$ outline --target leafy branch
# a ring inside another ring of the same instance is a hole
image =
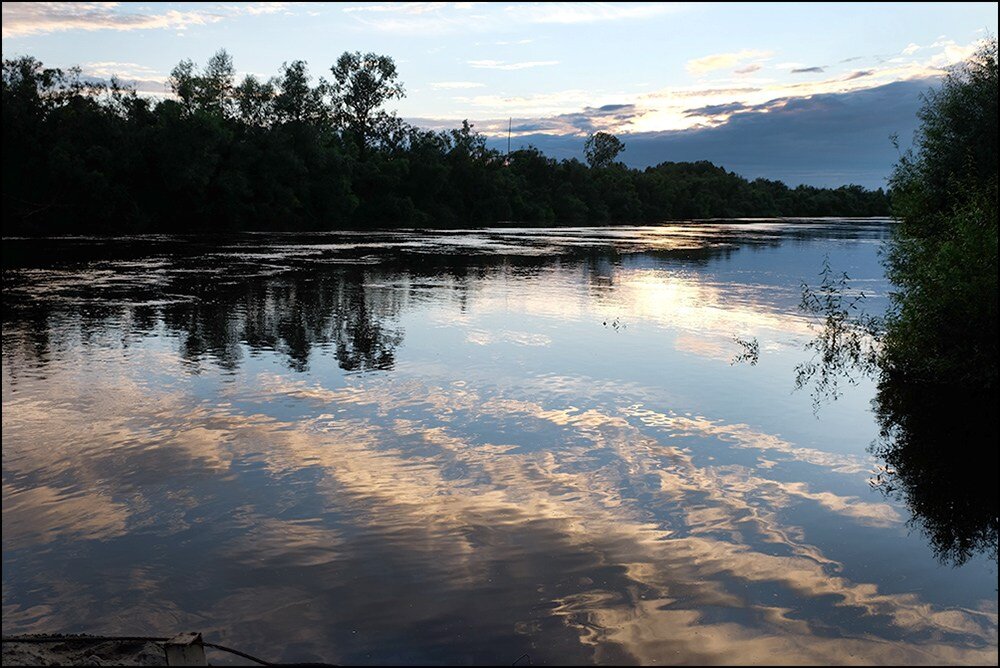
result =
[[[800,308],[803,312],[821,318],[819,334],[804,346],[813,353],[811,359],[796,366],[795,389],[812,386],[811,394],[815,411],[826,401],[835,400],[842,395],[842,382],[855,386],[861,377],[873,375],[878,370],[879,350],[879,337],[883,329],[882,319],[864,313],[862,306],[866,298],[865,294],[851,291],[847,273],[835,274],[830,266],[829,259],[825,257],[820,275],[820,284],[816,289],[803,282]]]

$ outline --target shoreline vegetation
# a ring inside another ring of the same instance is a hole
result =
[[[998,489],[995,473],[998,465],[997,381],[998,317],[998,56],[996,37],[985,40],[979,50],[945,77],[942,86],[926,96],[913,149],[902,156],[890,179],[893,209],[900,219],[888,244],[885,262],[887,276],[895,288],[877,353],[878,383],[875,407],[883,438],[874,450],[886,463],[883,491],[904,497],[941,560],[959,565],[980,551],[997,561]]]
[[[870,450],[885,463],[871,485],[906,502],[941,561],[958,566],[979,552],[997,561],[998,509],[997,343],[998,339],[998,55],[996,38],[989,38],[970,59],[951,70],[939,88],[926,96],[913,149],[902,155],[891,176],[892,209],[898,220],[884,249],[885,272],[894,287],[886,314],[876,319],[857,307],[859,296],[850,293],[846,275],[840,280],[825,267],[820,289],[803,291],[803,306],[824,319],[820,334],[809,346],[816,354],[813,361],[800,367],[797,386],[812,385],[819,396],[836,397],[838,381],[864,376],[874,378],[877,388],[873,406],[881,434]]]
[[[789,187],[780,181],[744,178],[709,162],[665,162],[643,169],[628,168],[615,160],[627,146],[609,133],[595,132],[585,142],[586,161],[550,159],[533,146],[505,153],[487,148],[485,138],[466,121],[458,129],[436,132],[410,126],[384,107],[406,94],[391,57],[345,52],[330,69],[331,79],[313,79],[304,60],[284,63],[278,75],[264,81],[250,74],[238,83],[231,55],[219,50],[202,69],[190,60],[181,61],[170,76],[171,97],[155,100],[114,79],[107,83],[86,80],[79,69],[55,70],[28,56],[4,60],[2,84],[4,234],[35,235],[357,230],[392,227],[451,228],[505,225],[583,225],[742,217],[882,217],[890,215],[889,193],[850,184],[839,188]]]

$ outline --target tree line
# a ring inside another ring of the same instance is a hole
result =
[[[575,159],[556,161],[530,146],[506,154],[487,147],[485,138],[466,121],[459,128],[437,132],[409,125],[385,107],[406,94],[392,58],[371,53],[345,52],[330,69],[331,78],[313,79],[305,61],[284,62],[277,76],[264,80],[250,74],[237,83],[232,57],[220,50],[201,68],[188,59],[178,64],[168,78],[172,96],[156,100],[113,78],[108,84],[87,80],[78,69],[48,68],[31,56],[4,60],[2,78],[3,210],[5,232],[35,234],[357,229],[393,226],[447,227],[504,223],[557,224],[652,222],[667,219],[755,216],[876,216],[889,214],[888,194],[851,185],[834,189],[787,185],[770,179],[748,180],[706,161],[690,163],[666,162],[644,169],[629,169],[615,159],[626,146],[615,136],[598,132],[586,141],[586,163]]]

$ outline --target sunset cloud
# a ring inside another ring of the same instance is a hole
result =
[[[846,81],[872,76],[877,72],[874,70],[863,70],[861,71],[856,71],[843,78]]]
[[[107,2],[74,3],[70,2],[4,2],[2,10],[2,34],[4,38],[77,30],[89,31],[108,30],[123,31],[157,29],[183,29],[196,25],[206,25],[223,19],[222,15],[199,10],[189,11],[168,10],[159,12],[143,12],[121,11],[121,3]]]
[[[2,6],[2,37],[9,38],[72,31],[87,31],[182,30],[193,27],[210,25],[231,17],[242,15],[256,16],[287,11],[290,2],[274,2],[235,3],[221,6],[209,4],[208,9],[189,10],[163,9],[159,11],[149,6],[136,7],[117,2],[4,2]]]
[[[734,68],[744,62],[752,60],[770,57],[773,52],[760,50],[745,49],[737,52],[713,54],[688,61],[686,68],[691,74],[700,75],[718,70]]]
[[[101,77],[110,77],[115,76],[125,79],[145,79],[166,81],[167,77],[153,69],[143,65],[130,62],[103,61],[83,63],[80,67],[85,74]]]

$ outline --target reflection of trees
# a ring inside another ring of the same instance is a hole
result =
[[[913,346],[890,357],[879,343],[887,337],[907,334],[891,319],[887,331],[884,322],[854,311],[859,296],[850,293],[846,277],[832,279],[827,265],[822,286],[816,291],[804,286],[803,306],[824,320],[819,334],[806,346],[816,353],[811,361],[798,365],[797,386],[812,386],[815,405],[839,395],[839,381],[856,382],[857,377],[869,375],[878,380],[878,393],[873,403],[882,435],[872,449],[885,463],[873,484],[884,492],[901,499],[910,509],[914,523],[922,527],[939,559],[960,566],[976,553],[986,553],[996,561],[998,497],[996,474],[998,460],[996,406],[997,394],[995,385],[982,386],[939,367],[933,376],[912,374],[912,368],[935,362],[941,352]]]
[[[345,270],[305,272],[250,280],[210,299],[172,305],[164,310],[164,325],[182,336],[182,355],[193,362],[209,356],[224,368],[233,369],[239,366],[244,344],[253,352],[271,350],[283,353],[292,369],[302,371],[308,367],[310,355],[315,347],[331,346],[341,368],[350,371],[392,368],[394,353],[403,336],[389,323],[398,316],[403,304],[399,290],[371,286],[372,273],[358,267]]]
[[[356,371],[391,369],[403,334],[396,322],[407,301],[423,299],[427,289],[443,290],[464,310],[471,290],[485,277],[507,273],[521,277],[542,276],[553,268],[581,270],[585,282],[603,298],[610,297],[621,267],[701,266],[744,249],[782,244],[782,233],[746,233],[741,227],[699,226],[697,237],[676,247],[659,247],[639,241],[595,234],[509,238],[508,233],[483,234],[506,245],[523,245],[526,254],[481,252],[475,248],[406,252],[381,242],[421,242],[420,232],[410,236],[366,234],[363,245],[353,246],[359,239],[353,235],[252,237],[149,237],[109,242],[84,239],[7,240],[4,249],[4,355],[13,374],[22,363],[42,366],[76,346],[127,345],[138,338],[168,333],[178,339],[181,357],[196,371],[206,361],[228,370],[240,368],[244,355],[273,350],[283,355],[291,369],[305,370],[315,348],[332,351],[342,369]],[[307,248],[318,242],[348,242],[329,252],[300,254],[298,243]],[[824,226],[809,226],[804,236],[834,234]],[[538,244],[557,248],[544,256],[535,252]]]
[[[956,366],[939,363],[954,349],[914,344],[911,330],[892,317],[881,319],[867,315],[856,306],[862,297],[851,292],[847,276],[835,277],[825,263],[820,288],[803,287],[803,309],[823,319],[819,334],[805,346],[815,353],[811,360],[797,366],[797,387],[811,386],[817,409],[824,399],[837,399],[840,381],[855,383],[859,376],[872,376],[879,383],[874,405],[881,432],[880,440],[871,448],[885,463],[872,484],[907,503],[915,523],[923,529],[939,559],[960,566],[976,553],[984,553],[997,560],[997,516],[998,512],[996,386],[956,371]],[[947,329],[953,324],[929,309],[915,323],[922,327]],[[907,339],[908,346],[887,347],[884,341]],[[979,359],[985,363],[989,353],[983,353]]]
[[[402,332],[385,326],[386,321],[397,316],[403,306],[401,292],[391,287],[371,287],[365,288],[361,280],[340,283],[335,299],[334,317],[331,323],[333,341],[336,347],[336,357],[341,368],[348,371],[358,371],[378,369],[389,369],[393,368],[395,350],[402,340]],[[348,272],[360,280],[362,273],[360,269],[353,269]]]
[[[780,233],[761,239],[734,229],[719,229],[705,228],[697,247],[650,248],[638,243],[621,248],[613,239],[596,236],[584,243],[567,243],[551,254],[535,254],[530,238],[519,240],[528,252],[498,254],[465,250],[406,253],[377,245],[398,238],[367,234],[364,246],[334,250],[331,255],[297,255],[296,243],[315,244],[317,237],[156,237],[104,242],[65,239],[7,240],[4,249],[4,358],[15,377],[21,364],[43,366],[78,346],[127,345],[138,338],[168,334],[178,339],[181,357],[196,371],[205,361],[231,371],[240,368],[245,355],[274,350],[283,355],[292,370],[305,370],[315,348],[331,351],[344,371],[391,370],[403,333],[396,322],[407,301],[423,299],[427,289],[442,290],[464,311],[471,290],[484,278],[507,273],[520,277],[541,276],[553,268],[581,270],[585,283],[597,291],[613,289],[622,265],[655,267],[702,266],[742,248],[781,244]],[[332,235],[320,240],[353,242],[358,238]]]
[[[16,375],[22,363],[43,366],[77,345],[87,348],[110,344],[126,346],[134,338],[168,333],[178,339],[181,357],[197,369],[205,360],[232,371],[241,365],[244,355],[270,350],[283,354],[292,370],[305,370],[315,347],[331,348],[340,366],[348,372],[392,368],[402,333],[393,323],[402,309],[407,294],[388,283],[388,273],[351,267],[251,277],[226,284],[216,273],[177,273],[170,282],[152,291],[139,285],[129,294],[106,295],[100,287],[79,282],[68,301],[16,297],[5,298],[4,333],[4,355],[11,373]]]
[[[904,500],[941,560],[960,565],[977,553],[984,553],[997,560],[998,496],[996,475],[998,461],[996,408],[997,392],[941,383],[933,386],[903,383],[888,374],[883,374],[875,405],[884,437],[874,450],[885,462],[886,471],[876,480],[883,490]]]

